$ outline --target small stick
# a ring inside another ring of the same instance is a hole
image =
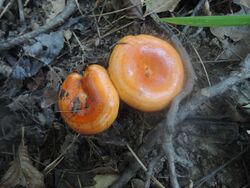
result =
[[[80,7],[80,5],[78,1],[79,0],[75,0],[75,2],[79,11],[82,16],[84,16],[84,15]]]
[[[96,28],[98,35],[99,38],[101,38],[100,30],[99,27],[98,22],[96,18],[96,16],[94,16],[94,19]],[[93,10],[92,13],[94,15],[95,15]]]
[[[75,134],[72,141],[65,149],[56,159],[46,166],[47,167],[43,170],[43,174],[46,175],[51,171],[63,160],[65,155],[68,151],[73,145],[76,141],[80,135],[81,134],[77,134],[76,136]]]
[[[30,1],[31,0],[26,0],[24,4],[25,8],[27,6]]]
[[[136,160],[140,165],[145,172],[149,171],[148,170],[141,160],[139,158],[128,144],[126,144],[126,146],[128,149],[132,154],[135,158]],[[150,177],[155,183],[159,188],[164,188],[166,187],[162,185],[154,176],[150,176]]]
[[[20,22],[23,24],[25,21],[24,11],[23,6],[22,0],[18,0],[18,4],[19,12]]]
[[[161,129],[159,128],[161,124],[160,124],[157,126],[147,134],[145,139],[142,145],[137,152],[137,154],[140,158],[144,158],[151,150],[151,149],[156,143],[161,133]],[[123,172],[120,176],[110,187],[111,188],[117,188],[124,187],[132,177],[134,177],[136,173],[141,167],[137,161],[137,160],[133,159],[129,164],[129,165]]]
[[[147,168],[146,167],[143,163],[139,158],[128,144],[126,144],[126,146],[128,149],[132,154],[140,165],[144,171],[147,171]]]
[[[149,164],[148,170],[146,176],[147,174],[147,180],[146,180],[144,188],[149,188],[150,186],[150,180],[153,175],[153,171],[155,166],[159,160],[160,160],[163,155],[161,154],[160,154],[154,158]]]
[[[74,36],[77,41],[77,42],[79,45],[81,49],[83,54],[85,54],[85,48],[75,33],[75,32],[72,31],[73,36]]]
[[[193,48],[201,64],[206,76],[209,86],[211,86],[211,82],[209,78],[209,76],[203,61],[200,56],[197,50],[193,45],[191,42],[191,45]]]
[[[204,5],[207,0],[200,0],[194,9],[191,16],[195,16],[200,10]],[[190,26],[185,26],[183,29],[183,33],[186,34]]]
[[[0,20],[2,18],[4,14],[8,11],[14,2],[14,0],[10,0],[9,2],[3,10],[0,15]]]
[[[90,15],[90,17],[97,16],[105,16],[110,15],[121,12],[125,11],[138,6],[141,6],[141,3],[137,3],[139,4],[132,5],[121,9],[109,12],[100,14],[92,15]]]
[[[135,21],[131,21],[133,22],[130,22],[118,28],[113,29],[108,32],[102,36],[101,37],[102,39],[112,34],[113,33],[123,29],[129,26],[134,23],[135,23]]]
[[[103,13],[105,6],[107,2],[107,0],[104,0],[104,2],[101,10],[101,14],[98,18],[98,23],[99,23]]]

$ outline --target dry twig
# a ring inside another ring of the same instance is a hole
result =
[[[0,43],[0,51],[7,50],[23,43],[33,38],[42,33],[44,33],[50,30],[51,29],[56,27],[64,23],[67,18],[69,17],[77,10],[75,0],[69,0],[63,11],[58,15],[51,20],[45,25],[42,26],[35,30],[25,34],[6,41]]]
[[[0,20],[2,18],[5,13],[9,10],[14,2],[14,0],[10,0],[3,10],[2,11],[0,15]]]
[[[157,163],[161,158],[163,155],[161,152],[159,155],[155,156],[155,158],[150,162],[148,166],[148,170],[146,174],[147,178],[147,180],[146,180],[144,188],[149,188],[150,186],[150,182],[152,175],[153,177],[154,171],[153,173],[154,169],[154,168]]]
[[[135,153],[131,147],[127,144],[126,145],[128,149],[132,154],[137,161],[145,172],[148,172],[148,170],[147,168]],[[157,187],[161,188],[165,188],[165,186],[160,183],[154,176],[150,175],[149,178],[150,179],[152,179],[157,186]],[[146,173],[148,174],[150,173]]]
[[[207,0],[200,0],[194,9],[191,16],[195,16],[202,8],[204,5],[206,1]],[[190,26],[186,26],[184,27],[182,32],[185,34],[186,34]]]
[[[19,15],[21,23],[24,23],[25,22],[25,18],[23,6],[22,0],[18,0],[18,1]]]

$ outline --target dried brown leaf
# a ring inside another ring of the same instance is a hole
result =
[[[59,87],[62,82],[63,77],[62,72],[56,72],[58,71],[62,71],[59,69],[55,70],[52,68],[47,74],[47,79],[46,77],[47,83],[46,87],[43,92],[43,99],[41,105],[42,108],[47,108],[56,103],[57,102],[58,92]]]
[[[173,12],[176,7],[180,1],[181,0],[145,0],[146,8],[146,14],[155,13],[163,12],[168,11]]]
[[[141,0],[112,0],[112,4],[115,10],[121,10],[119,9],[129,8],[124,12],[126,12],[125,16],[130,19],[135,19],[135,18],[139,19],[144,20],[142,8],[142,4]]]
[[[248,0],[234,0],[233,2],[239,5],[242,5],[248,8],[250,8],[250,1]]]
[[[94,179],[96,183],[94,186],[86,187],[89,188],[107,188],[119,177],[118,175],[110,174],[107,174],[103,175],[96,175],[94,178]]]
[[[46,9],[48,9],[47,13],[49,20],[53,18],[59,14],[64,9],[65,5],[65,0],[50,0],[48,1],[52,4],[49,4],[45,5],[49,7]]]
[[[211,33],[218,38],[223,45],[224,51],[220,56],[221,59],[236,59],[240,57],[243,58],[249,53],[250,49],[250,36],[249,29],[250,31],[250,26],[233,26],[229,27],[222,27],[210,28]],[[249,15],[250,11],[244,10],[243,9],[233,15],[244,15],[246,11]]]
[[[9,77],[10,76],[12,72],[12,68],[10,66],[3,64],[4,63],[0,61],[0,74],[5,75],[3,76]]]
[[[18,185],[29,188],[43,188],[45,187],[43,174],[42,174],[33,166],[28,154],[27,147],[24,143],[23,140],[19,147],[18,153],[15,159],[10,167],[1,180],[0,184],[0,188],[7,188],[14,187]]]

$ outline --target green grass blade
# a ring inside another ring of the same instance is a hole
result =
[[[236,15],[238,16],[233,15],[229,15],[227,16],[201,16],[183,17],[163,18],[160,19],[161,21],[178,25],[185,25],[203,27],[212,27],[231,26],[235,26],[250,25],[250,15]]]

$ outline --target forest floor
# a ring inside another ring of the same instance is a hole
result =
[[[159,22],[160,17],[179,16],[245,14],[250,13],[250,2],[242,0],[189,0],[171,1],[165,6],[163,0],[147,1],[142,5],[140,0],[46,0],[40,1],[30,0],[0,0],[0,153],[0,187],[56,187],[60,188],[81,187],[95,188],[116,187],[146,188],[151,187],[167,187],[242,188],[250,187],[250,83],[248,79],[250,75],[250,26],[232,27],[204,28],[170,25]],[[89,64],[99,64],[107,69],[109,57],[113,48],[122,37],[128,35],[136,35],[141,33],[156,36],[172,43],[180,53],[185,63],[186,81],[181,97],[175,99],[172,105],[161,111],[149,113],[139,111],[121,102],[118,116],[111,128],[100,134],[89,136],[80,135],[71,130],[62,119],[57,105],[59,88],[70,72],[82,72]],[[168,128],[174,131],[167,132]]]

